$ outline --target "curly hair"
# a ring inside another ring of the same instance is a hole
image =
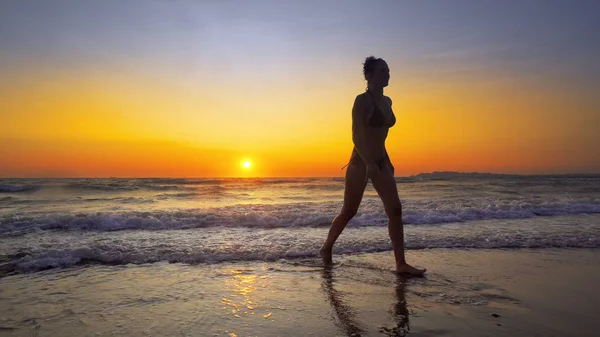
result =
[[[364,77],[368,82],[367,75],[373,72],[377,63],[381,61],[385,61],[381,58],[375,58],[374,56],[370,56],[366,58],[364,63],[363,64],[363,73]]]

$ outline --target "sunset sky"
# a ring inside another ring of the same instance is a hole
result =
[[[600,1],[482,1],[248,0],[143,0],[62,1],[2,0],[0,10],[0,177],[215,177],[260,176],[342,176],[352,149],[351,130],[351,109],[355,96],[365,90],[361,64],[369,54],[386,59],[392,77],[385,93],[392,98],[397,123],[391,130],[386,144],[398,177],[433,171],[516,173],[600,173]]]

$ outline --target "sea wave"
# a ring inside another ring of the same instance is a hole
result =
[[[108,235],[104,233],[90,237],[64,237],[46,240],[43,245],[38,244],[39,238],[30,238],[28,246],[0,258],[0,274],[14,272],[33,272],[46,269],[70,267],[75,265],[96,264],[118,265],[127,264],[141,264],[161,262],[197,264],[239,261],[276,261],[282,259],[317,258],[319,247],[326,232],[313,230],[289,231],[272,234],[261,231],[247,232],[241,231],[214,231],[204,234],[195,232],[159,234],[155,232],[145,236],[127,235]],[[597,227],[591,228],[561,227],[559,232],[554,228],[544,228],[543,224],[528,231],[516,226],[505,228],[474,228],[467,233],[459,233],[454,229],[439,227],[435,234],[409,229],[405,235],[406,249],[410,250],[443,248],[448,249],[563,248],[600,248],[599,231]],[[351,254],[390,251],[392,247],[384,227],[345,232],[344,237],[335,247],[336,254]]]
[[[80,181],[78,182],[72,182],[65,185],[66,188],[78,190],[84,190],[107,191],[134,191],[139,189],[139,187],[131,183],[126,183],[106,181]]]
[[[9,193],[28,192],[32,192],[38,190],[42,186],[36,185],[18,184],[0,184],[0,193]]]
[[[14,214],[0,216],[0,234],[18,235],[37,230],[83,230],[90,231],[149,230],[169,230],[216,227],[236,227],[257,228],[312,227],[327,226],[340,210],[341,202],[297,202],[281,204],[244,204],[203,209],[131,211],[113,212],[29,214],[22,215]],[[411,225],[426,225],[456,222],[461,223],[475,220],[498,219],[523,219],[544,216],[553,216],[592,213],[600,213],[600,200],[592,198],[583,200],[567,199],[549,199],[527,198],[502,200],[498,199],[457,199],[450,202],[415,200],[402,210],[404,223]],[[375,199],[370,199],[363,202],[357,214],[350,222],[349,227],[383,226],[387,224],[388,220],[380,201]],[[141,203],[147,199],[133,199],[126,202]]]

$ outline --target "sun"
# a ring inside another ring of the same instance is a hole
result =
[[[245,169],[249,169],[251,166],[251,162],[246,160],[247,161],[243,161],[242,165]]]

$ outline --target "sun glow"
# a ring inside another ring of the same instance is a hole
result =
[[[244,167],[242,168],[249,169],[251,166],[251,162],[249,161],[243,161],[242,166]]]

